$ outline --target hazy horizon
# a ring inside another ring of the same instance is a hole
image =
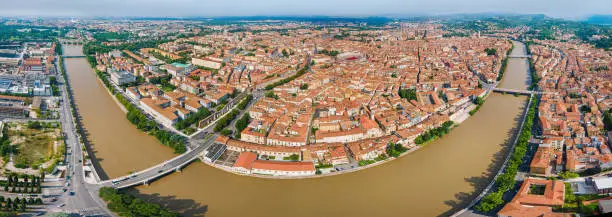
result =
[[[231,16],[418,16],[425,15],[429,16],[455,14],[493,13],[516,14],[544,14],[548,16],[570,19],[578,19],[597,14],[612,15],[612,0],[586,0],[582,1],[562,0],[547,0],[543,1],[525,0],[504,1],[480,0],[459,1],[447,0],[430,0],[425,2],[414,0],[380,0],[373,2],[366,0],[337,0],[333,1],[315,0],[294,2],[278,0],[252,1],[244,0],[234,0],[230,2],[199,0],[104,0],[93,1],[71,0],[32,0],[28,1],[14,1],[4,2],[0,12],[0,16],[75,17],[120,17],[124,16],[139,17],[208,17]]]

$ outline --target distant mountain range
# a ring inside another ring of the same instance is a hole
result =
[[[612,25],[612,15],[594,15],[587,18],[586,22],[593,24],[610,25]]]

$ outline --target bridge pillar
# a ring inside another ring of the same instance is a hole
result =
[[[144,180],[143,183],[144,186],[149,186],[149,184],[148,180]]]
[[[177,167],[176,169],[175,167],[175,172],[179,172],[180,174],[181,170],[181,167]]]

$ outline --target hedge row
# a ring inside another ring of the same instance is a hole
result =
[[[489,212],[497,208],[505,202],[502,197],[504,193],[512,189],[515,185],[515,177],[518,171],[518,167],[522,164],[522,160],[527,150],[527,146],[532,134],[531,133],[533,123],[536,113],[537,98],[532,98],[531,103],[524,121],[524,124],[513,152],[505,170],[504,173],[497,177],[495,181],[495,187],[496,191],[490,193],[481,200],[478,205],[475,206],[475,209],[482,212]]]

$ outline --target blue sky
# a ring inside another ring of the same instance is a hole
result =
[[[396,15],[433,15],[440,14],[493,12],[530,14],[541,13],[554,17],[573,18],[580,18],[594,14],[612,14],[612,0],[0,0],[0,16],[148,16],[239,16],[262,15],[320,15],[343,16]]]

